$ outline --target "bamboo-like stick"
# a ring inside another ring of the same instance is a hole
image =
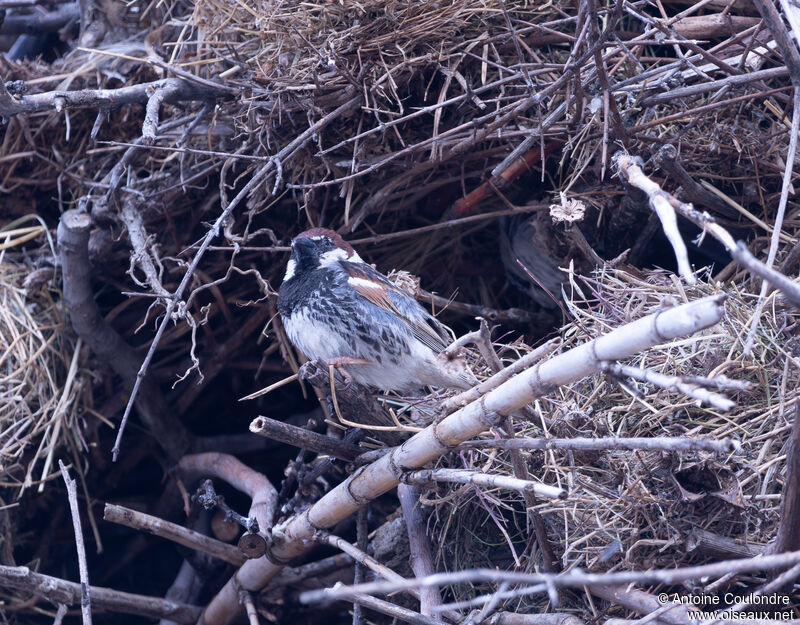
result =
[[[676,307],[663,309],[534,366],[516,375],[482,397],[423,430],[373,463],[362,468],[324,496],[312,507],[273,528],[271,548],[265,558],[248,561],[209,603],[199,621],[199,625],[218,625],[231,623],[237,615],[238,589],[256,591],[264,587],[288,561],[304,552],[312,543],[316,531],[332,527],[370,501],[395,487],[406,470],[418,468],[441,456],[453,447],[488,429],[498,418],[512,413],[558,386],[572,383],[598,371],[602,362],[622,359],[649,348],[712,326],[722,319],[725,295],[715,295]]]
[[[551,499],[566,498],[568,493],[564,489],[532,481],[504,475],[494,475],[463,469],[442,468],[413,471],[403,476],[403,481],[414,485],[429,485],[433,482],[439,481],[462,484],[470,483],[488,488],[499,488],[533,493],[542,497]]]

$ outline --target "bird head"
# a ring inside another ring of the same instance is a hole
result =
[[[291,248],[291,255],[288,263],[284,281],[291,279],[299,271],[312,271],[321,267],[327,267],[337,262],[344,260],[352,262],[363,262],[353,248],[336,232],[323,228],[314,228],[298,234],[292,241]]]

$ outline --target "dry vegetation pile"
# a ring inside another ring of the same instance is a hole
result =
[[[566,497],[531,497],[530,491],[430,481],[419,488],[423,521],[411,529],[427,535],[435,571],[459,571],[483,567],[520,572],[606,572],[695,565],[760,553],[779,533],[798,383],[797,312],[781,291],[770,292],[758,317],[760,280],[686,219],[677,223],[699,277],[695,285],[675,274],[675,256],[645,193],[624,183],[612,160],[619,150],[642,158],[645,173],[678,200],[706,212],[763,262],[778,228],[775,267],[791,278],[798,274],[800,217],[793,198],[778,217],[793,115],[792,23],[765,19],[751,2],[608,1],[276,2],[240,0],[47,3],[34,9],[14,0],[0,0],[9,54],[0,60],[0,114],[4,117],[0,161],[0,564],[77,582],[74,538],[58,458],[78,477],[91,584],[159,598],[172,586],[179,610],[101,595],[93,609],[195,623],[243,559],[240,551],[220,561],[102,521],[104,502],[118,503],[209,533],[210,518],[193,497],[200,477],[211,477],[232,508],[260,519],[262,533],[307,507],[353,472],[353,463],[324,464],[314,453],[252,436],[247,427],[258,414],[324,432],[336,415],[325,389],[289,382],[250,402],[236,400],[296,373],[301,359],[288,342],[275,312],[291,237],[314,226],[336,229],[381,271],[408,270],[396,278],[460,334],[476,329],[476,315],[489,320],[494,341],[469,348],[470,363],[482,382],[505,367],[557,335],[559,354],[646,315],[715,294],[728,295],[722,323],[630,357],[624,364],[678,378],[668,390],[608,370],[549,391],[430,466],[533,481],[566,490]],[[239,581],[262,622],[349,623],[351,604],[301,605],[298,591],[353,580],[353,562],[326,547],[314,549],[262,589]],[[508,613],[568,612],[585,622],[647,613],[654,604],[580,590],[521,592],[519,586],[480,581],[442,586],[443,601],[464,601],[503,590],[472,622],[502,622]],[[402,554],[405,534],[385,536],[400,513],[394,493],[369,504],[369,513],[344,519],[331,531],[363,545],[368,525],[376,558],[411,578]],[[510,435],[522,438],[703,438],[728,446],[726,452],[671,447],[511,450],[500,441]],[[46,622],[65,604],[77,615],[81,599],[74,588],[53,595],[18,575],[0,590],[8,620]],[[415,431],[433,422],[448,394],[438,391],[424,397],[388,399],[401,430]],[[110,453],[142,361],[148,363],[116,463]],[[711,377],[736,405],[729,410],[697,401],[697,379]],[[767,577],[757,571],[707,591],[756,589]],[[363,450],[402,441],[375,431]],[[477,603],[444,612],[450,623],[465,619]],[[400,595],[384,598],[420,612],[419,601]],[[677,582],[646,582],[644,591],[682,588]],[[391,622],[374,603],[366,613],[371,622]],[[204,623],[230,622],[224,611],[208,611]],[[22,38],[37,53],[14,59]],[[273,502],[261,486],[267,478],[279,490]]]

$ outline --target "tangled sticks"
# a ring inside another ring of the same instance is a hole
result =
[[[599,370],[602,362],[621,359],[660,343],[691,334],[718,323],[722,319],[725,296],[716,295],[649,315],[534,366],[511,378],[479,399],[456,411],[440,422],[432,424],[378,460],[356,472],[325,495],[309,509],[274,527],[271,534],[273,544],[266,557],[246,562],[205,609],[199,623],[205,625],[230,623],[237,617],[239,589],[256,591],[264,587],[290,559],[304,552],[317,531],[331,527],[380,495],[397,486],[405,470],[420,467],[440,456],[459,443],[489,428],[499,415],[509,414],[560,385],[567,384]]]

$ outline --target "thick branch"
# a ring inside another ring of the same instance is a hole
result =
[[[69,23],[79,19],[79,12],[78,5],[70,3],[59,6],[53,10],[45,13],[7,15],[0,26],[0,35],[20,35],[24,34],[33,35],[53,33],[58,31]]]
[[[238,490],[251,497],[251,505],[249,515],[257,519],[259,526],[259,533],[267,533],[271,529],[275,508],[277,504],[278,494],[271,482],[262,474],[249,467],[234,457],[226,454],[211,452],[189,455],[182,458],[177,468],[184,479],[194,479],[202,477],[214,476],[225,481]]]
[[[259,416],[250,424],[250,432],[300,448],[311,450],[319,454],[324,454],[348,461],[354,460],[363,451],[359,446],[327,436],[283,422],[278,421],[264,416]]]
[[[88,245],[91,222],[90,215],[71,209],[62,215],[58,228],[58,240],[62,269],[64,302],[69,313],[72,326],[77,334],[87,343],[97,357],[112,368],[122,379],[128,390],[134,385],[141,360],[135,352],[105,320],[98,309],[91,287],[91,268],[88,256]],[[176,417],[160,390],[152,381],[146,378],[143,383],[146,390],[137,397],[136,404],[141,418],[171,461],[176,462],[190,447],[190,434]]]
[[[603,360],[617,360],[681,336],[685,336],[718,323],[723,315],[724,296],[713,296],[684,305],[660,311],[626,325],[537,365],[508,380],[476,401],[423,430],[372,464],[357,472],[327,494],[308,510],[273,528],[273,546],[266,559],[253,560],[245,564],[204,610],[200,625],[230,623],[235,618],[239,587],[253,591],[263,587],[278,573],[285,563],[306,550],[316,531],[333,526],[373,499],[395,487],[406,470],[420,467],[441,456],[460,443],[490,428],[499,415],[510,414],[558,386],[571,383],[598,371]]]

